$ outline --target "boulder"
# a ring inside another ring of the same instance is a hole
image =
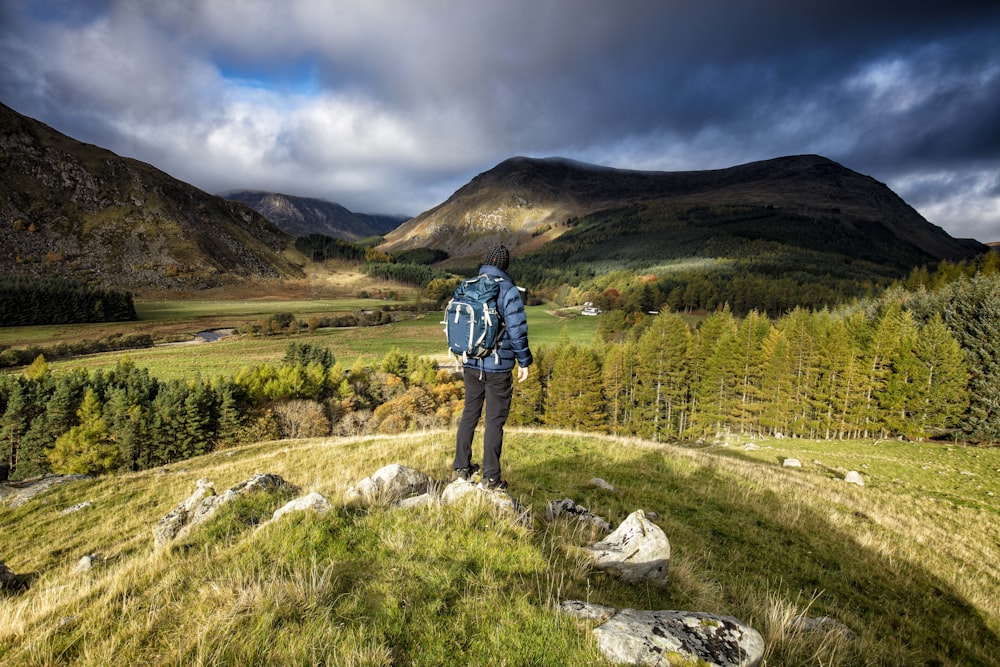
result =
[[[601,478],[592,478],[588,483],[589,486],[595,487],[616,494],[620,493],[615,487],[605,480]]]
[[[153,529],[154,545],[157,549],[175,539],[181,530],[187,524],[192,511],[207,497],[215,495],[214,484],[209,480],[203,478],[198,480],[195,492],[162,518]]]
[[[845,478],[845,482],[858,485],[859,486],[864,486],[864,482],[862,477],[860,473],[856,471],[851,470],[846,473]]]
[[[577,601],[567,601],[560,604],[560,611],[577,617],[601,622],[593,631],[601,651],[610,662],[634,665],[666,665],[682,661],[720,667],[754,667],[760,664],[765,648],[763,638],[756,630],[731,617],[698,612],[676,611],[642,611],[623,609],[616,611],[606,620],[600,620],[608,614],[609,608]]]
[[[274,512],[270,521],[275,521],[286,514],[291,512],[312,510],[321,513],[328,511],[331,507],[329,501],[321,494],[316,491],[290,501]]]
[[[370,477],[349,488],[346,493],[346,502],[366,506],[377,504],[395,504],[408,498],[426,493],[431,482],[430,477],[420,471],[397,464],[390,464],[378,470]]]
[[[99,565],[104,559],[97,553],[92,553],[81,558],[75,569],[75,573],[84,573],[90,571],[95,565]]]
[[[802,464],[800,460],[793,458],[787,458],[783,460],[783,467],[802,467]]]
[[[590,551],[597,567],[614,574],[626,581],[635,582],[647,581],[659,586],[665,586],[667,582],[670,556],[670,542],[660,528],[647,519],[642,509],[631,514],[609,535],[603,540],[584,547],[584,549]]]
[[[471,494],[477,494],[482,491],[478,484],[474,482],[460,479],[456,479],[447,485],[441,493],[441,502],[444,504],[452,504]]]
[[[552,501],[548,505],[546,511],[546,519],[551,522],[561,517],[575,518],[578,523],[602,535],[607,534],[611,529],[609,522],[568,498]]]

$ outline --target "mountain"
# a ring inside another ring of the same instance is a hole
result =
[[[717,170],[670,172],[620,170],[555,158],[511,158],[474,178],[440,205],[408,221],[389,233],[380,248],[391,253],[418,247],[440,248],[453,256],[476,257],[491,243],[502,240],[518,255],[549,245],[573,246],[573,260],[643,256],[647,266],[667,258],[719,256],[730,248],[761,241],[785,248],[839,253],[850,259],[864,259],[901,268],[947,259],[960,260],[985,252],[986,246],[976,241],[956,239],[930,223],[883,184],[818,155],[786,156]]]
[[[232,283],[249,278],[281,278],[301,275],[301,269],[282,254],[293,239],[249,207],[211,195],[146,164],[73,139],[0,103],[0,264],[5,272],[23,275],[63,275],[117,288],[202,288]]]
[[[306,236],[312,234],[320,234],[348,241],[358,241],[367,237],[380,236],[394,229],[407,220],[407,216],[378,215],[352,212],[339,204],[319,199],[256,191],[239,191],[221,194],[224,198],[246,204],[265,217],[285,232],[293,236]]]

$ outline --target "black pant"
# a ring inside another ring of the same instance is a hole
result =
[[[504,425],[509,413],[513,389],[513,377],[511,372],[489,373],[464,367],[465,396],[463,413],[458,428],[456,440],[456,453],[453,468],[458,469],[470,467],[473,437],[485,402],[486,408],[482,471],[482,479],[499,479],[501,474],[500,461],[502,446]]]

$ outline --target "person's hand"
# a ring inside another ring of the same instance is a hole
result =
[[[528,378],[529,372],[528,367],[523,367],[519,366],[517,370],[517,378],[519,383],[524,382]]]

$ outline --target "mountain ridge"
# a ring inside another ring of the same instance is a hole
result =
[[[965,259],[985,251],[985,246],[974,240],[956,239],[930,223],[885,185],[819,155],[798,155],[753,162],[722,169],[695,171],[639,171],[592,165],[562,158],[513,157],[476,176],[441,204],[413,218],[386,235],[382,249],[391,252],[424,246],[446,250],[450,255],[473,256],[498,239],[510,245],[516,254],[538,248],[541,243],[532,240],[545,234],[545,242],[559,236],[568,221],[635,204],[665,206],[757,206],[808,218],[828,220],[848,229],[867,225],[878,226],[928,261]],[[658,222],[654,213],[646,222]]]
[[[410,216],[360,213],[354,212],[339,204],[328,200],[259,190],[237,190],[218,194],[223,198],[248,205],[288,234],[298,237],[313,234],[320,234],[348,241],[358,241],[370,237],[383,235],[402,224]]]
[[[292,238],[247,206],[208,194],[146,163],[73,139],[0,103],[0,261],[15,275],[62,275],[117,288],[201,288],[218,286],[249,279],[299,277],[302,269],[283,253],[291,246]]]

